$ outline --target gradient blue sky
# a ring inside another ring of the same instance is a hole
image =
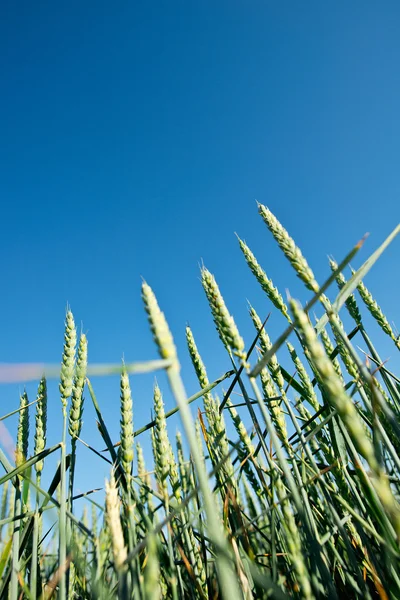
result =
[[[62,349],[63,321],[67,301],[88,335],[90,361],[144,360],[156,357],[140,299],[141,275],[152,285],[171,325],[181,354],[189,394],[197,390],[184,348],[184,325],[190,321],[213,378],[230,367],[216,336],[199,281],[198,263],[202,259],[215,276],[248,344],[253,334],[247,318],[246,298],[250,298],[263,317],[271,308],[244,265],[233,231],[244,237],[283,294],[288,289],[304,301],[308,298],[258,216],[255,199],[267,205],[289,229],[322,282],[328,273],[326,254],[341,258],[366,231],[372,233],[356,264],[361,264],[399,221],[400,159],[400,5],[397,1],[301,2],[178,0],[166,2],[14,2],[3,0],[0,12],[1,125],[0,168],[2,283],[0,361],[59,362]],[[366,280],[392,321],[398,318],[398,272],[400,245],[396,240]],[[95,380],[102,408],[114,436],[118,436],[118,380]],[[136,427],[150,420],[152,376],[132,380]],[[49,406],[50,442],[60,439],[60,404],[53,384]],[[17,406],[21,385],[0,387],[2,414]],[[88,403],[82,437],[100,448],[101,444]],[[270,321],[271,336],[279,334],[285,323],[276,315]],[[79,488],[100,483],[89,468]],[[382,340],[385,358],[395,351]],[[15,419],[6,424],[14,434]],[[88,452],[81,459],[92,465]],[[36,386],[28,385],[33,400]],[[166,392],[168,408],[174,403]]]

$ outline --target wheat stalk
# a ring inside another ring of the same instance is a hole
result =
[[[60,507],[59,528],[59,564],[61,568],[60,581],[60,600],[66,600],[67,592],[67,572],[68,568],[67,555],[68,537],[66,515],[67,508],[66,487],[66,440],[67,418],[67,408],[68,398],[72,395],[74,370],[75,366],[76,329],[73,315],[71,311],[67,309],[64,336],[64,346],[63,350],[59,389],[61,397],[63,421],[62,432],[61,461]]]

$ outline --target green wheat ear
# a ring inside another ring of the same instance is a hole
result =
[[[72,438],[72,442],[76,444],[76,437],[80,436],[82,425],[83,403],[84,399],[83,394],[84,387],[87,368],[87,339],[85,334],[81,334],[78,348],[76,368],[75,376],[73,382],[71,404],[69,418],[69,432]]]
[[[220,338],[227,350],[231,352],[244,361],[246,357],[244,340],[240,335],[234,320],[227,308],[218,286],[214,277],[205,267],[201,267],[201,281],[208,300],[216,327]]]
[[[188,324],[186,327],[186,339],[188,348],[192,363],[194,368],[201,387],[203,389],[209,385],[209,381],[204,363],[203,362],[194,339],[193,332]]]
[[[40,382],[38,387],[36,407],[35,425],[35,429],[34,442],[35,440],[34,451],[35,455],[44,450],[46,445],[47,421],[47,385],[45,377],[43,377]],[[43,460],[35,462],[35,468],[38,475],[43,469]]]
[[[156,476],[165,498],[168,498],[168,478],[169,478],[174,496],[179,502],[181,494],[181,487],[175,458],[168,435],[164,404],[160,388],[155,383],[154,392],[154,408],[156,425],[153,429],[153,450],[155,461],[155,466]]]
[[[381,308],[378,304],[369,290],[362,281],[357,285],[357,289],[365,305],[372,316],[376,320],[378,324],[381,328],[394,342],[397,348],[400,349],[400,336],[396,336]],[[352,270],[353,275],[355,270]]]
[[[20,407],[18,425],[17,432],[16,455],[16,465],[19,466],[25,462],[27,458],[28,454],[29,430],[29,418],[28,397],[26,391],[24,391],[20,398]]]
[[[66,316],[64,340],[64,347],[63,351],[59,390],[61,395],[61,399],[64,409],[66,409],[68,398],[72,395],[75,356],[75,350],[77,338],[74,318],[72,312],[68,310]]]
[[[259,203],[258,205],[259,213],[270,231],[295,270],[299,278],[305,283],[306,287],[315,293],[319,292],[319,286],[315,279],[313,272],[309,266],[301,251],[296,245],[294,241],[290,236],[287,231],[269,209],[265,206]]]
[[[142,283],[142,297],[153,336],[159,351],[160,356],[165,359],[170,359],[173,361],[175,368],[179,366],[175,344],[164,314],[160,309],[154,293],[150,286],[145,282]]]
[[[119,457],[125,474],[128,480],[130,479],[132,471],[132,466],[134,455],[134,451],[133,447],[134,443],[133,420],[133,405],[129,377],[124,367],[121,374],[120,381],[120,411],[121,415],[120,424],[120,438]]]
[[[275,307],[286,317],[289,322],[291,321],[287,306],[278,290],[274,285],[271,279],[269,279],[265,272],[256,260],[256,258],[246,243],[238,237],[239,244],[248,265],[250,269],[255,276],[261,287]]]
[[[170,442],[168,436],[163,398],[160,389],[156,383],[154,387],[153,401],[154,399],[155,426],[152,430],[152,440],[156,478],[160,488],[167,499],[168,495],[168,478],[170,471]]]
[[[203,389],[209,385],[209,381],[206,369],[197,346],[192,332],[189,326],[186,326],[186,340],[191,360],[201,387]],[[210,392],[206,392],[203,397],[203,403],[205,412],[210,429],[213,430],[215,426],[214,422],[216,417],[214,404],[212,395]]]

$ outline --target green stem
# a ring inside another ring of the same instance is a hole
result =
[[[70,512],[73,513],[73,496],[74,478],[75,474],[76,456],[76,439],[71,439],[71,451],[70,468],[69,479],[68,502],[68,507]]]
[[[18,577],[20,565],[19,564],[19,556],[20,534],[22,520],[20,519],[15,522],[13,531],[12,552],[11,576],[9,600],[17,600],[18,596]],[[20,515],[22,510],[21,493],[20,482],[19,478],[16,478],[15,491],[14,515]]]
[[[32,544],[31,571],[30,569],[30,591],[32,600],[36,600],[37,594],[37,577],[38,555],[39,529],[41,515],[39,511],[39,493],[36,489],[36,495],[35,510],[33,531]],[[37,473],[36,482],[37,486],[40,487],[40,480],[41,478],[40,473]]]
[[[59,534],[59,567],[61,570],[59,585],[59,600],[66,600],[66,575],[65,570],[67,555],[66,524],[66,475],[65,471],[66,461],[66,432],[67,414],[66,407],[63,407],[63,427],[61,451],[61,467],[60,478],[61,476],[60,488],[61,492],[60,503]]]
[[[177,585],[177,570],[174,557],[173,545],[172,534],[172,528],[171,523],[168,523],[167,528],[167,540],[169,559],[172,574],[170,579],[172,595],[173,600],[178,600]],[[168,492],[165,496],[165,508],[166,516],[168,516],[170,512],[169,507],[169,503]]]

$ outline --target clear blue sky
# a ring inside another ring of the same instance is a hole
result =
[[[199,281],[198,263],[201,259],[213,271],[248,343],[253,335],[247,318],[246,297],[266,316],[270,307],[246,269],[233,232],[245,238],[281,291],[308,299],[257,214],[255,199],[267,204],[294,236],[321,281],[328,275],[327,253],[340,259],[365,232],[372,232],[357,265],[369,255],[399,221],[400,159],[400,5],[397,1],[305,2],[177,0],[166,2],[3,2],[0,11],[1,126],[0,187],[1,206],[0,237],[2,268],[0,361],[59,362],[62,349],[63,321],[67,301],[88,335],[91,362],[148,359],[156,357],[140,299],[141,275],[153,286],[179,345],[189,394],[197,389],[185,355],[184,325],[190,321],[213,378],[230,367],[220,348]],[[400,241],[396,241],[366,280],[392,321],[398,318],[398,273]],[[95,380],[100,402],[114,436],[118,435],[118,380]],[[136,426],[144,424],[150,417],[152,376],[132,380]],[[54,386],[50,403],[51,442],[60,439],[60,403]],[[2,413],[18,406],[19,384],[0,388]],[[82,437],[101,447],[88,404]],[[278,315],[271,320],[271,335],[280,333],[284,324]],[[91,477],[77,482],[82,487],[100,482]],[[9,421],[10,432],[14,433],[15,421]],[[385,356],[395,352],[384,345]],[[28,385],[33,400],[36,387]]]

